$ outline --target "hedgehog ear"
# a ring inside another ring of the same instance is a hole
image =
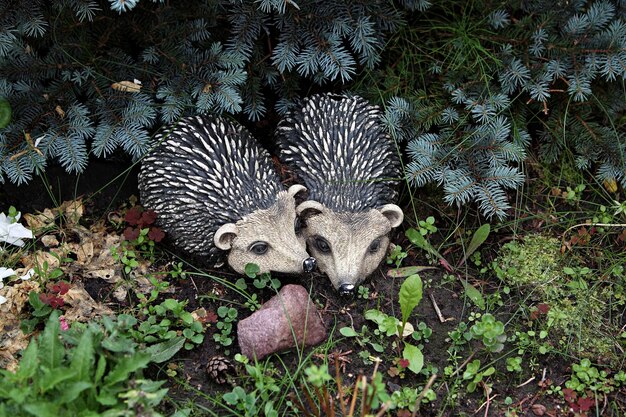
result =
[[[394,204],[388,204],[383,206],[379,209],[380,213],[388,219],[392,228],[398,227],[402,223],[404,216],[401,208]]]
[[[295,198],[295,197],[298,193],[306,191],[308,189],[304,186],[299,184],[294,184],[296,185],[293,185],[288,188],[288,195]]]
[[[306,219],[312,216],[322,213],[325,207],[320,203],[316,201],[312,200],[308,200],[303,202],[296,207],[296,213],[304,219]]]
[[[214,238],[214,243],[217,248],[224,250],[231,250],[233,240],[237,237],[238,233],[237,226],[233,223],[226,223],[219,228],[215,233]]]

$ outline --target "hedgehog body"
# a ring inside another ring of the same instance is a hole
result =
[[[304,99],[302,106],[285,117],[278,126],[277,139],[281,161],[291,167],[309,193],[309,199],[296,207],[307,225],[304,231],[310,253],[316,257],[318,268],[329,276],[332,283],[342,293],[352,292],[356,285],[376,269],[384,257],[389,243],[388,234],[392,228],[399,226],[403,219],[403,212],[394,202],[397,197],[396,185],[400,174],[400,162],[393,142],[380,125],[380,110],[361,97],[330,94],[323,94]]]
[[[176,247],[203,258],[209,265],[220,266],[226,258],[230,267],[243,274],[246,263],[255,263],[264,271],[295,273],[310,269],[313,262],[306,253],[304,237],[296,235],[294,228],[295,218],[295,195],[305,187],[295,185],[285,191],[267,153],[245,128],[221,118],[190,117],[184,119],[156,139],[161,143],[143,161],[139,177],[140,196],[144,206],[157,212],[159,224]]]

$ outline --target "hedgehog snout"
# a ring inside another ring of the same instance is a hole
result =
[[[303,271],[306,273],[310,273],[316,270],[317,264],[317,260],[313,257],[309,257],[303,261]]]
[[[355,284],[345,284],[345,283],[340,285],[338,290],[341,296],[350,296],[354,295]]]

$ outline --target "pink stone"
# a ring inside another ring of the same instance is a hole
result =
[[[242,354],[250,358],[260,359],[270,354],[290,349],[296,346],[302,346],[303,342],[307,346],[318,344],[327,338],[326,330],[319,313],[310,298],[306,289],[299,285],[286,285],[272,298],[257,311],[245,319],[239,321],[237,328],[238,340]]]

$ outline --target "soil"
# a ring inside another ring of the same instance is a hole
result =
[[[28,185],[19,187],[5,183],[0,194],[0,212],[12,205],[24,213],[32,213],[84,194],[88,213],[87,220],[99,218],[137,194],[136,169],[126,170],[128,163],[95,160],[90,163],[86,172],[79,176],[66,174],[60,167],[49,167],[46,172],[48,185],[38,178]],[[365,282],[369,289],[370,299],[341,297],[334,289],[326,277],[318,273],[309,274],[297,277],[280,277],[283,284],[298,283],[304,286],[318,306],[326,326],[333,339],[340,339],[329,353],[344,353],[346,361],[342,361],[342,379],[345,386],[351,386],[359,375],[371,375],[373,365],[365,365],[358,353],[363,350],[353,339],[342,338],[337,329],[348,326],[359,331],[366,323],[371,330],[376,325],[364,319],[364,312],[374,308],[399,318],[398,292],[403,278],[387,278],[388,267],[383,264],[379,270]],[[414,323],[423,321],[434,331],[423,347],[425,365],[436,368],[439,376],[449,364],[449,334],[460,321],[466,321],[471,307],[463,296],[461,284],[454,280],[442,285],[445,270],[441,268],[420,273],[424,282],[428,282],[423,299],[412,316]],[[214,325],[208,329],[202,345],[190,351],[181,351],[175,358],[177,377],[199,391],[188,390],[182,384],[170,384],[170,395],[181,402],[192,400],[209,408],[214,406],[199,392],[214,396],[230,391],[231,387],[217,384],[207,377],[206,364],[210,357],[224,354],[224,349],[213,340]],[[496,399],[490,406],[488,415],[503,415],[507,407],[503,405],[504,398],[511,397],[512,404],[521,404],[524,412],[515,415],[535,415],[529,410],[540,394],[537,384],[542,375],[532,375],[527,369],[521,378],[501,378],[493,383]],[[226,300],[243,301],[235,293],[208,279],[189,278],[172,283],[175,298],[190,301],[187,308],[191,311],[201,307],[214,311]],[[442,404],[450,388],[441,378],[433,386],[438,398],[434,403],[422,408],[419,415],[455,416],[472,415],[480,409],[479,415],[485,414],[484,395],[480,387],[475,395],[467,395],[463,392],[449,404]],[[394,364],[388,360],[401,355],[385,352],[380,355],[386,359],[378,366],[389,391],[405,386],[416,388],[425,386],[427,377],[414,375],[407,371],[404,379],[387,373]],[[105,281],[92,279],[84,282],[90,295],[99,301],[110,303],[111,288]],[[560,383],[569,372],[564,363],[552,362],[544,367],[541,363],[536,369],[548,369],[550,373],[545,376]],[[410,252],[402,266],[428,265],[428,261],[417,252]],[[209,274],[235,281],[239,276],[227,270],[205,270]],[[288,365],[298,363],[298,357],[294,352],[281,353],[281,361]],[[408,247],[403,230],[397,230],[391,240]],[[167,379],[164,368],[154,366],[150,372],[152,377]],[[259,293],[259,302],[267,301],[274,293],[268,289]],[[246,308],[238,308],[238,319],[243,319],[252,313]],[[474,358],[484,363],[496,358],[477,354]],[[235,341],[227,357],[232,360],[238,350]],[[458,362],[462,363],[469,354],[467,348]],[[519,387],[521,382],[532,377],[537,379]],[[505,370],[499,369],[498,376],[510,375]],[[501,367],[505,360],[498,360],[494,366]],[[274,360],[277,369],[283,369],[281,363]],[[440,311],[443,322],[436,310],[435,304]]]

